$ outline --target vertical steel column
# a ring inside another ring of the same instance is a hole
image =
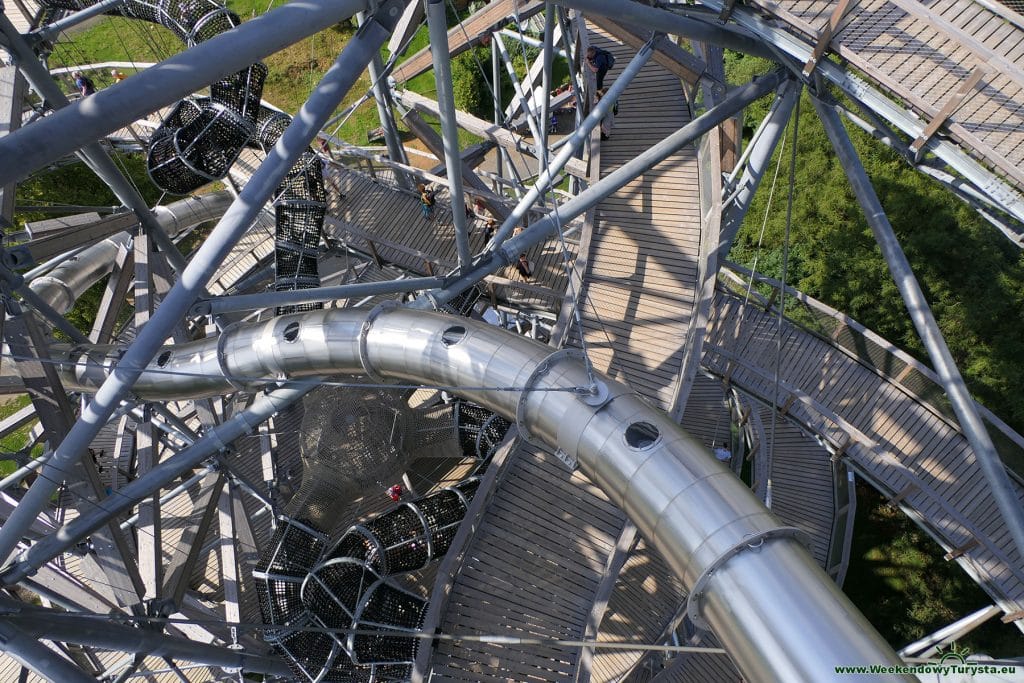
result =
[[[400,0],[388,0],[355,35],[326,74],[243,190],[188,265],[155,314],[125,354],[115,371],[99,390],[32,486],[0,532],[0,562],[6,561],[33,519],[47,506],[62,472],[80,459],[93,439],[134,383],[236,242],[252,223],[301,154],[305,151],[330,114],[359,77],[372,57],[390,33],[404,5]]]
[[[437,92],[446,167],[459,267],[464,269],[472,259],[469,242],[462,185],[462,163],[458,142],[458,132],[455,111],[444,0],[427,0],[426,9]]]
[[[530,102],[530,97],[526,94],[518,77],[515,72],[509,55],[499,33],[493,33],[493,41],[497,46],[506,71],[509,76],[515,90],[522,103],[522,107],[525,118],[537,144],[540,144],[542,137],[538,128],[535,113]],[[542,152],[539,156],[544,156]]]
[[[24,107],[25,81],[15,65],[0,67],[0,137],[5,136],[21,127],[22,111]],[[15,204],[15,196],[16,184],[12,183],[0,187],[0,228],[4,227],[6,223],[12,221]]]
[[[492,92],[494,111],[493,119],[496,126],[501,126],[503,122],[502,117],[501,83],[500,72],[500,58],[497,46],[492,40],[491,44],[492,66]],[[503,157],[506,153],[502,147],[498,146],[496,149],[496,172],[499,177],[503,177],[502,172],[502,163]],[[496,185],[495,189],[498,194],[502,194],[502,189]]]
[[[379,50],[367,66],[380,122],[384,131],[385,143],[387,147],[389,156],[394,161],[408,165],[408,160],[405,154],[395,122],[394,114],[390,91],[384,71],[383,62]],[[405,189],[412,190],[414,186],[407,174],[396,168],[395,172],[398,185]],[[365,13],[359,12],[356,17],[360,26],[365,22]]]
[[[783,84],[758,134],[751,143],[749,160],[729,200],[729,204],[724,210],[719,250],[722,257],[727,252],[739,229],[776,148],[784,133],[789,119],[802,89],[795,80],[790,79]]]
[[[542,93],[540,123],[541,140],[539,141],[540,163],[538,171],[539,176],[547,167],[547,162],[549,154],[548,143],[550,96],[552,72],[552,62],[555,54],[553,48],[554,18],[553,14],[555,7],[550,3],[545,3],[545,20],[543,37],[542,60]]]
[[[575,42],[572,40],[570,23],[564,13],[563,8],[557,7],[557,16],[561,29],[561,37],[567,57],[570,81],[575,103],[575,116],[578,124],[584,108],[584,104],[582,96],[582,85],[578,79],[577,66],[582,68],[582,64],[578,58]]]
[[[1024,513],[1001,460],[994,446],[918,283],[852,144],[834,107],[814,96],[812,100],[881,250],[914,324],[948,396],[962,430],[972,449],[1019,553],[1024,554]]]
[[[540,174],[535,183],[519,202],[491,240],[487,248],[495,249],[502,243],[532,207],[543,192],[548,189],[552,180],[584,144],[592,131],[597,127],[612,108],[617,100],[654,53],[653,44],[649,39],[638,51],[609,88],[605,97],[593,107],[587,116],[571,135],[555,157]],[[542,157],[546,156],[547,149],[539,150]]]

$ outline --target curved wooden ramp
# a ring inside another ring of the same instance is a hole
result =
[[[808,534],[812,542],[812,553],[818,564],[827,569],[828,554],[831,545],[835,511],[832,468],[829,452],[796,425],[783,417],[776,418],[773,430],[771,408],[758,403],[750,419],[758,421],[767,439],[755,457],[769,457],[768,506],[784,523],[798,527]]]
[[[813,433],[818,434],[858,472],[903,508],[947,550],[947,559],[955,559],[1019,626],[1024,607],[1024,573],[1019,552],[1013,545],[970,448],[955,423],[925,403],[902,384],[835,345],[787,322],[782,329],[780,364],[780,395],[774,398],[781,411]],[[707,369],[762,400],[772,401],[778,320],[773,314],[721,291],[716,294],[714,313],[701,364]],[[1018,496],[1024,501],[1024,490],[1017,484]]]
[[[614,589],[609,598],[597,636],[598,642],[635,642],[639,645],[663,642],[674,625],[686,597],[685,588],[656,550],[641,538],[616,577]],[[623,680],[647,654],[647,650],[597,649],[589,673],[589,679],[582,675],[577,680],[610,681]]]
[[[608,561],[626,518],[581,472],[571,473],[556,457],[524,444],[516,448],[466,547],[460,567],[452,567],[454,579],[447,589],[447,603],[438,625],[440,632],[533,638],[580,639]],[[559,645],[517,645],[439,640],[431,656],[425,680],[493,683],[508,681],[571,681],[580,651],[575,647]],[[439,598],[436,586],[432,599]]]
[[[582,280],[579,308],[583,331],[571,326],[566,344],[579,347],[585,344],[595,368],[625,382],[664,409],[670,409],[676,401],[686,335],[694,306],[700,233],[697,156],[695,147],[686,147],[600,203],[581,246],[582,257],[577,264]],[[648,62],[622,95],[610,140],[600,142],[600,174],[605,175],[689,122],[690,114],[679,78],[653,61]],[[590,30],[590,42],[615,54],[617,63],[605,79],[608,86],[633,56],[632,50],[599,30]]]

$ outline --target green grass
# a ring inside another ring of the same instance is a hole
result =
[[[0,440],[0,453],[13,453],[19,451],[27,445],[30,432],[38,420],[33,420]],[[28,395],[19,395],[0,402],[0,420],[5,419],[31,403]],[[4,477],[15,471],[19,466],[12,460],[0,459],[0,477]],[[32,451],[32,456],[36,457],[41,454],[43,449],[42,445],[36,445]]]
[[[941,547],[872,488],[862,483],[857,486],[857,512],[850,566],[843,590],[894,648],[899,648],[993,602],[955,562],[945,562]],[[1021,635],[1018,629],[995,618],[957,642],[962,646],[994,656],[1016,656],[1020,654]]]

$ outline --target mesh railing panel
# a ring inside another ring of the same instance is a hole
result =
[[[386,481],[392,481],[407,467],[404,445],[409,424],[441,425],[450,439],[454,435],[455,409],[463,415],[465,455],[476,456],[481,433],[500,441],[510,425],[472,403],[410,409],[403,393],[356,385],[342,388],[321,388],[304,399],[300,443],[304,467],[302,487],[295,496],[271,546],[254,571],[266,623],[288,627],[306,620],[328,629],[419,628],[427,602],[389,582],[392,575],[423,569],[446,553],[479,483],[476,479],[464,480],[455,487],[401,504],[359,526],[349,527],[331,547],[325,541],[345,503]],[[285,642],[285,629],[271,631],[269,638],[291,662],[292,668],[310,680],[402,680],[415,656],[417,639],[391,635],[348,636],[339,633],[331,641],[339,645],[336,655],[324,650],[324,640],[294,640],[319,651],[299,655]]]
[[[261,62],[212,83],[209,98],[192,98],[179,103],[153,134],[147,157],[147,169],[154,183],[167,193],[186,194],[225,176],[246,145],[253,144],[266,150],[274,145],[291,120],[287,115],[262,108],[260,102],[267,69]],[[306,289],[319,286],[318,260],[326,197],[319,157],[308,149],[296,163],[276,192],[278,220],[286,223],[286,236],[292,246],[276,250],[277,275],[276,291]],[[196,45],[239,25],[238,16],[214,0],[164,0],[156,3],[139,0],[128,0],[108,13],[160,24],[173,32],[188,46]],[[43,4],[51,8],[75,10],[94,4],[70,0],[46,0]],[[278,314],[320,308],[321,303],[279,308]],[[317,210],[305,204],[320,205]]]

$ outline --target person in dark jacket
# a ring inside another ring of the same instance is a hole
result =
[[[79,89],[81,96],[85,97],[96,92],[95,86],[92,80],[79,71],[73,73],[75,86]]]
[[[612,54],[606,50],[590,46],[587,51],[586,61],[590,69],[596,73],[596,89],[603,89],[605,76],[614,63],[614,58]]]

